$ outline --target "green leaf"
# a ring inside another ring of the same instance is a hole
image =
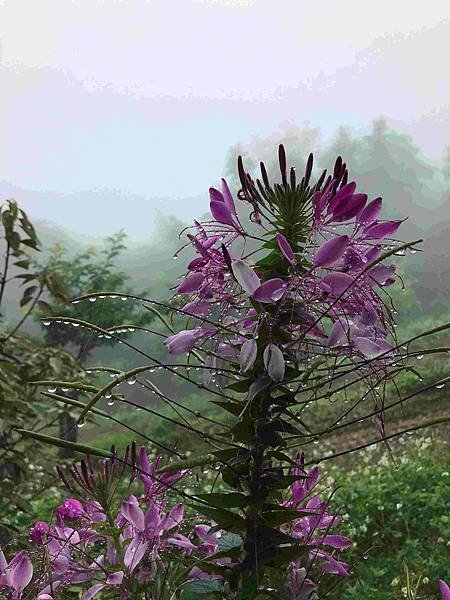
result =
[[[196,496],[206,501],[211,505],[219,508],[223,507],[228,508],[240,508],[244,507],[248,505],[249,499],[243,494],[235,492],[228,493],[221,493],[201,494],[197,494]]]
[[[239,393],[246,393],[248,390],[250,386],[252,381],[249,379],[243,379],[241,380],[233,383],[227,386],[226,385],[226,389],[230,389]]]
[[[43,434],[22,429],[16,429],[17,432],[25,437],[29,437],[48,444],[51,445],[67,449],[84,454],[106,458],[113,458],[113,454],[108,451],[90,446],[71,442]]]
[[[245,529],[245,520],[237,514],[227,510],[207,507],[203,505],[189,505],[195,510],[201,514],[215,520],[223,529],[236,530],[241,531]]]
[[[230,431],[234,441],[246,444],[252,442],[255,434],[254,429],[254,424],[252,420],[247,413],[244,418],[231,428]]]
[[[242,411],[243,405],[240,403],[229,401],[212,401],[212,403],[218,406],[219,406],[228,412],[236,416],[238,416]]]
[[[243,539],[237,534],[228,532],[219,538],[219,550],[222,552],[227,552],[232,549],[238,548],[242,545]]]
[[[218,593],[224,593],[225,591],[223,584],[214,580],[197,580],[195,581],[190,581],[183,587],[183,591],[180,600],[198,600],[200,595],[209,595],[213,594],[217,596]]]

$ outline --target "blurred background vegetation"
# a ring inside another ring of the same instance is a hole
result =
[[[148,241],[138,243],[128,240],[123,231],[102,241],[79,239],[56,226],[37,220],[33,227],[20,209],[20,197],[17,204],[2,202],[0,333],[0,544],[17,544],[17,534],[33,520],[44,518],[61,492],[53,467],[71,456],[23,439],[13,430],[16,425],[107,448],[113,443],[122,449],[137,436],[112,420],[92,418],[81,431],[76,426],[77,409],[68,410],[42,394],[31,382],[42,379],[105,381],[107,374],[95,372],[96,365],[107,365],[123,371],[147,362],[129,348],[62,323],[45,326],[46,316],[77,317],[105,327],[127,325],[126,338],[162,363],[168,359],[160,338],[131,326],[167,333],[162,324],[136,300],[125,299],[119,292],[167,301],[192,252],[187,249],[177,261],[172,257],[184,242],[178,232],[187,225],[175,216],[157,216]],[[375,600],[436,597],[436,578],[448,576],[450,527],[449,427],[443,425],[432,431],[402,438],[392,444],[396,465],[388,458],[383,448],[371,448],[323,466],[323,485],[340,486],[335,501],[342,511],[348,534],[356,541],[350,555],[357,575],[327,596],[352,600],[365,596]],[[345,127],[339,128],[329,146],[319,145],[320,130],[290,125],[266,138],[254,138],[250,144],[238,144],[230,149],[223,173],[235,193],[239,188],[235,169],[237,154],[242,154],[248,171],[253,171],[261,159],[275,176],[277,145],[284,143],[290,163],[301,173],[311,150],[315,152],[315,172],[331,167],[339,154],[349,166],[350,177],[370,198],[383,196],[384,218],[406,219],[400,231],[403,240],[424,238],[421,250],[395,259],[403,281],[395,285],[392,294],[398,317],[397,335],[401,341],[450,320],[450,145],[440,161],[429,160],[407,135],[396,132],[381,118],[374,121],[370,135],[355,138]],[[180,422],[180,414],[142,386],[122,384],[119,391],[138,407],[107,401],[98,406],[123,423],[168,446],[196,453],[202,449],[197,437],[181,427],[139,409],[149,407]],[[385,423],[391,434],[419,421],[424,415],[435,416],[448,412],[448,386],[418,395],[389,412]],[[156,369],[151,375],[153,384],[191,410],[221,420],[205,393]],[[415,370],[403,374],[399,384],[403,397],[449,373],[450,355],[445,353],[416,358]],[[374,438],[370,424],[363,422],[327,441],[327,448],[334,452]],[[341,403],[322,400],[309,416],[312,427],[339,415]],[[118,298],[71,304],[70,299],[80,294],[101,291],[118,292]],[[445,332],[420,344],[450,347],[450,335]],[[207,488],[215,475],[202,472],[199,484]],[[342,401],[350,402],[359,396],[356,388]],[[388,389],[393,401],[397,400],[397,389]],[[314,456],[313,445],[307,451]]]

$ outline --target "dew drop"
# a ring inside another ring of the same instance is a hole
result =
[[[79,421],[77,425],[79,427],[77,428],[81,428],[85,425],[85,421],[83,420],[81,421]]]
[[[133,377],[129,379],[128,378],[127,383],[129,385],[134,385],[136,383],[136,379]]]
[[[73,299],[72,304],[77,304],[81,301],[78,300],[74,300]]]
[[[115,402],[116,401],[112,398],[111,397],[108,401],[107,399],[107,405],[109,406],[113,406]]]
[[[422,355],[418,355],[417,358],[417,360],[422,360],[424,356],[423,353]]]
[[[121,300],[124,301],[128,300],[128,298],[124,296],[123,297],[122,295]]]
[[[445,387],[445,384],[439,384],[434,387],[437,389],[441,389]]]
[[[90,302],[95,302],[96,300],[96,298],[94,297],[92,297],[90,298],[89,299]]]
[[[52,393],[56,392],[56,387],[49,387],[47,391],[50,393]]]
[[[105,394],[105,398],[108,399],[110,399],[112,396],[111,392],[106,392]]]
[[[50,321],[46,320],[42,322],[44,326],[48,326],[52,323]]]

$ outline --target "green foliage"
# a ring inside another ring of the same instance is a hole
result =
[[[39,242],[33,226],[14,200],[9,200],[0,207],[1,221],[5,243],[0,283],[0,308],[9,284],[15,280],[20,280],[25,287],[20,304],[24,314],[17,324],[2,323],[0,330],[0,477],[2,484],[0,503],[0,541],[8,539],[15,526],[10,516],[29,512],[29,499],[35,496],[45,477],[50,481],[53,477],[51,465],[48,461],[51,451],[46,447],[40,451],[40,458],[36,457],[36,442],[25,441],[17,428],[49,429],[58,421],[62,412],[61,406],[40,396],[30,382],[43,377],[77,379],[82,376],[78,363],[73,356],[56,347],[44,343],[22,333],[21,329],[26,319],[38,309],[42,293],[47,290],[62,296],[61,288],[51,272],[40,269],[33,259],[33,254],[39,250]],[[30,464],[36,476],[29,477]]]
[[[41,267],[44,272],[48,273],[53,285],[49,286],[46,302],[41,303],[34,316],[40,320],[50,316],[68,317],[96,323],[104,329],[119,325],[132,323],[136,326],[142,326],[149,323],[153,317],[150,313],[141,310],[139,305],[130,299],[122,300],[126,295],[135,293],[128,285],[129,277],[123,270],[116,267],[117,258],[126,246],[124,242],[126,235],[121,231],[106,239],[104,248],[100,250],[92,247],[73,256],[69,255],[63,244],[58,243],[53,246],[49,255]],[[113,343],[112,339],[104,338],[100,340],[94,333],[81,327],[74,327],[63,322],[54,323],[45,329],[45,338],[48,343],[62,347],[70,346],[76,349],[78,359],[85,362],[94,348],[101,343],[107,345]],[[70,300],[85,293],[97,293],[102,291],[123,293],[114,300],[98,299],[93,303],[73,304]],[[146,292],[142,292],[136,295],[145,296]]]
[[[402,572],[402,565],[406,564],[410,575],[414,573],[414,581],[421,575],[417,598],[438,600],[437,580],[448,575],[448,542],[450,538],[450,517],[447,510],[450,505],[450,460],[447,447],[438,444],[434,457],[430,450],[430,439],[422,437],[408,440],[408,452],[400,459],[398,468],[382,459],[381,463],[374,463],[375,452],[366,452],[366,465],[357,472],[344,472],[339,469],[332,470],[332,477],[340,487],[338,498],[339,505],[345,507],[346,524],[342,532],[352,538],[355,544],[346,557],[355,563],[355,578],[349,581],[347,586],[340,586],[328,597],[342,600],[358,600],[363,597],[379,600],[406,597],[401,590],[407,587],[406,574]],[[367,551],[368,560],[360,560]]]

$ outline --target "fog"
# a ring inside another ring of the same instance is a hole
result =
[[[375,5],[360,2],[220,1],[144,1],[106,2],[56,0],[33,3],[20,0],[0,1],[1,83],[0,191],[2,198],[15,197],[36,221],[65,228],[67,234],[90,241],[124,228],[132,242],[149,240],[154,233],[158,211],[188,221],[208,210],[208,187],[215,184],[229,166],[230,147],[252,145],[256,137],[271,137],[275,146],[289,128],[318,128],[316,151],[332,144],[340,126],[347,126],[356,138],[371,134],[374,119],[382,116],[397,133],[409,133],[431,166],[440,170],[449,136],[448,78],[440,65],[450,46],[449,2],[436,0],[432,3],[379,2]]]

